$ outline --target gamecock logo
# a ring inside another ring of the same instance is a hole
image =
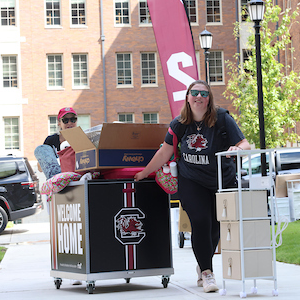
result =
[[[197,133],[199,134],[193,134],[188,136],[187,140],[187,144],[189,149],[193,149],[197,151],[195,152],[199,152],[203,149],[206,149],[207,147],[208,142],[206,138],[201,134]]]
[[[123,245],[132,244],[139,244],[145,236],[146,234],[142,228],[143,224],[141,220],[145,218],[145,214],[138,208],[122,208],[114,218],[115,235],[116,239],[120,241]]]

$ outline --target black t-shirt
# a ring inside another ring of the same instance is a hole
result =
[[[44,144],[45,144],[49,145],[53,147],[54,146],[56,150],[57,151],[55,152],[60,151],[60,145],[59,136],[57,133],[49,136],[45,139]]]
[[[184,134],[179,142],[181,142],[181,156],[178,165],[178,170],[183,177],[193,180],[210,189],[217,190],[217,160],[215,153],[226,150],[232,145],[235,145],[239,142],[244,139],[244,136],[234,120],[228,113],[225,113],[226,137],[226,144],[221,136],[221,134],[216,125],[210,128],[203,124],[201,130],[197,131],[196,124],[183,125],[178,121],[178,117],[173,120],[170,124],[171,128],[176,135],[181,132],[182,125],[186,127]],[[230,184],[236,175],[234,160],[222,157],[222,164],[223,186]],[[173,144],[173,140],[172,135],[168,132],[165,138],[165,142],[171,145]]]

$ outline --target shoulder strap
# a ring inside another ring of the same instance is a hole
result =
[[[220,135],[222,138],[222,145],[224,148],[224,149],[226,148],[226,144],[228,140],[227,137],[226,125],[225,118],[226,113],[230,114],[228,113],[230,112],[226,109],[219,107],[217,113],[217,120],[215,125],[217,129],[218,135]]]
[[[188,126],[180,123],[179,130],[177,135],[178,143],[180,142],[186,130],[187,127]]]

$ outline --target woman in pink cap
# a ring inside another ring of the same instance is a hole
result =
[[[63,108],[59,111],[57,119],[58,119],[58,125],[61,131],[62,130],[68,129],[70,128],[77,127],[77,114],[73,108],[71,107],[67,107]],[[55,147],[56,151],[60,151],[60,144],[64,141],[65,141],[64,137],[60,134],[59,133],[55,133],[55,134],[49,136],[45,139],[44,144],[51,145],[49,146]]]

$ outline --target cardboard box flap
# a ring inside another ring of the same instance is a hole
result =
[[[161,143],[163,143],[169,126],[169,124],[148,124],[126,123],[104,123],[103,126],[100,138],[99,149],[159,149]]]
[[[81,128],[82,127],[74,127],[76,128],[65,129],[67,130],[62,130],[61,133],[65,139],[69,142],[70,146],[74,149],[75,152],[80,151],[89,150],[95,148],[95,147]]]
[[[288,196],[287,189],[287,185],[286,181],[289,180],[291,180],[300,179],[300,173],[296,173],[294,174],[287,174],[277,175],[276,178],[276,197],[279,198],[287,197]]]

